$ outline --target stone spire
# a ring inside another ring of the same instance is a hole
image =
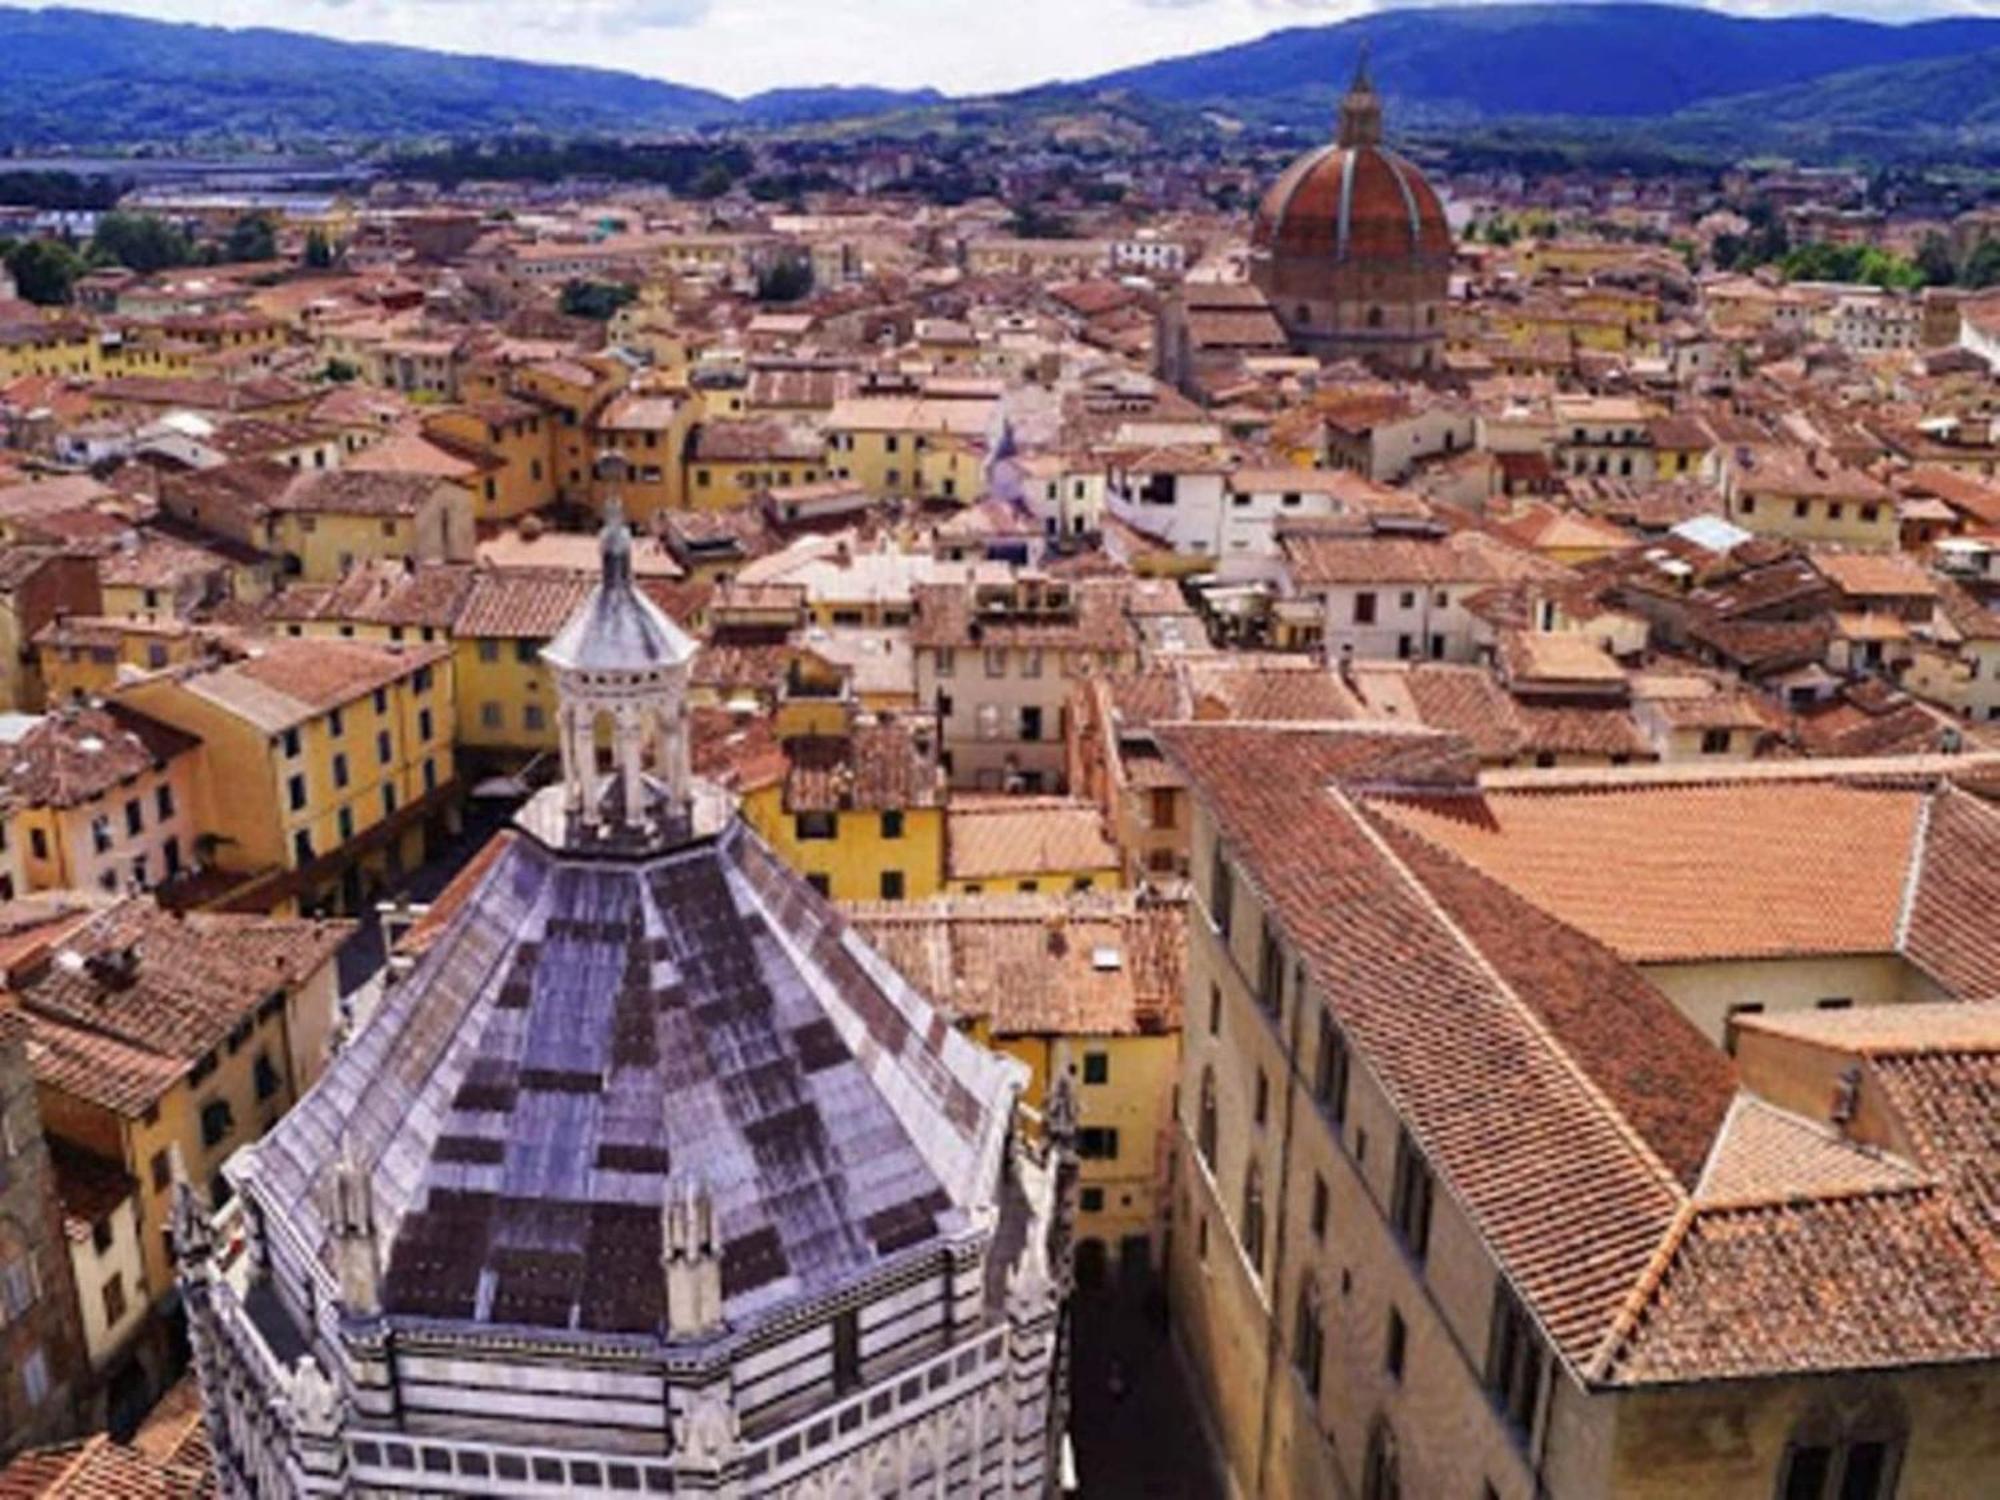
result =
[[[1383,105],[1369,74],[1370,44],[1365,38],[1361,44],[1353,79],[1340,107],[1337,139],[1340,146],[1348,148],[1379,145],[1383,136]]]
[[[372,1183],[367,1171],[355,1158],[351,1137],[343,1137],[329,1186],[327,1223],[342,1305],[350,1314],[369,1318],[380,1312],[381,1254],[374,1211]]]
[[[719,1240],[712,1197],[705,1182],[691,1176],[677,1175],[668,1181],[662,1208],[662,1260],[668,1337],[674,1339],[701,1338],[716,1330],[723,1322]]]

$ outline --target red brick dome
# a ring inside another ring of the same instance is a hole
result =
[[[1293,164],[1269,190],[1258,212],[1253,232],[1253,247],[1277,257],[1399,269],[1416,264],[1450,264],[1454,243],[1440,199],[1420,170],[1402,156],[1374,144],[1332,145],[1322,148]]]

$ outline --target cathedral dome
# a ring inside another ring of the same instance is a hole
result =
[[[1412,263],[1449,264],[1454,244],[1440,199],[1420,170],[1402,156],[1377,145],[1345,146],[1335,143],[1306,156],[1285,172],[1267,193],[1258,212],[1252,240],[1254,248],[1278,256],[1399,269]]]
[[[1294,346],[1327,359],[1357,358],[1398,371],[1435,369],[1443,344],[1443,310],[1455,245],[1441,198],[1416,165],[1382,145],[1382,102],[1369,79],[1364,60],[1341,106],[1337,140],[1295,162],[1265,195],[1252,230],[1250,272]]]

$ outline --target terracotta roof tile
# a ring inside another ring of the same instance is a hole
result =
[[[1169,1033],[1179,1025],[1186,944],[1186,902],[1119,891],[942,899],[924,903],[870,903],[847,908],[856,927],[912,984],[960,1018],[984,1018],[996,1036],[1112,1036]]]
[[[1337,783],[1361,734],[1176,724],[1159,732],[1217,820],[1223,842],[1311,971],[1314,984],[1436,1172],[1493,1252],[1561,1356],[1575,1368],[1589,1369],[1686,1200],[1675,1176],[1524,997],[1524,983],[1548,971],[1527,943],[1483,945],[1505,933],[1523,904],[1487,881],[1447,905],[1389,843]],[[1588,1234],[1563,1232],[1564,1225],[1589,1225]]]
[[[1119,855],[1105,832],[1101,810],[1088,800],[1053,797],[995,797],[958,795],[953,798],[948,809],[946,862],[949,879],[970,880],[1116,869]]]
[[[1475,799],[1382,803],[1384,816],[1476,865],[1531,901],[1636,962],[1897,951],[1905,881],[1914,855],[1923,795],[1917,791],[1809,783],[1636,786],[1589,792],[1491,791]]]

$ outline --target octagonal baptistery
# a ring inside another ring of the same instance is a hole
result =
[[[1356,358],[1387,369],[1409,371],[1435,368],[1443,348],[1443,318],[1454,245],[1441,201],[1418,167],[1382,145],[1382,105],[1363,67],[1342,103],[1337,141],[1296,161],[1269,190],[1257,214],[1252,240],[1251,278],[1265,295],[1296,348],[1324,359]]]
[[[1035,1145],[1013,1129],[1025,1067],[977,1046],[917,992],[687,768],[683,676],[684,637],[632,583],[629,535],[615,517],[605,534],[602,584],[551,649],[568,737],[564,784],[543,790],[440,899],[407,945],[418,954],[295,1109],[223,1168],[236,1197],[214,1222],[185,1181],[176,1188],[173,1234],[219,1487],[232,1500],[363,1496],[665,1494],[816,1500],[837,1495],[1030,1498],[1051,1492],[1061,1423],[1058,1312],[1067,1281],[1066,1151]],[[600,775],[592,708],[615,689],[614,774]],[[1071,1139],[1052,1107],[1046,1142]]]

